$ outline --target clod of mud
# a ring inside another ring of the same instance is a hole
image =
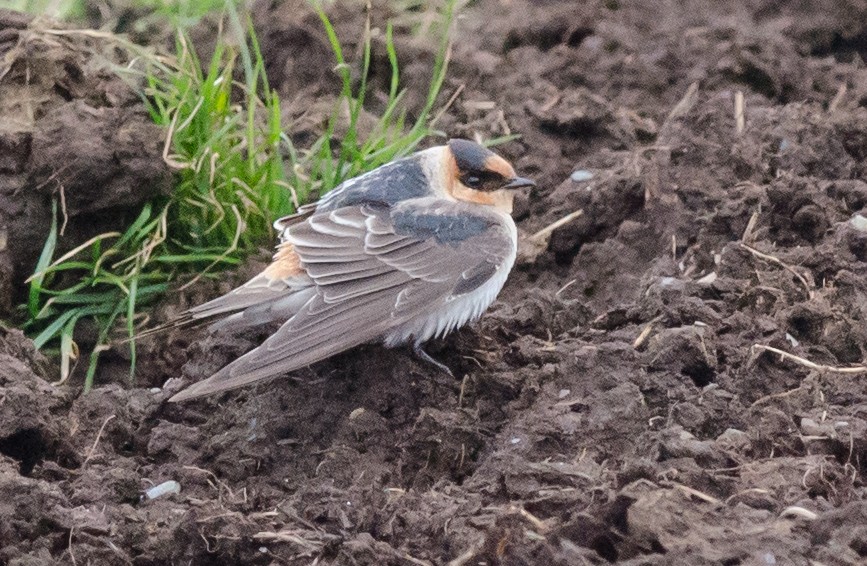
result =
[[[170,189],[172,175],[161,158],[163,131],[152,123],[135,91],[115,73],[111,50],[105,43],[60,28],[45,20],[32,20],[12,12],[0,11],[0,130],[0,315],[8,317],[21,299],[22,283],[32,272],[51,225],[51,201],[57,200],[64,231],[58,248],[67,250],[95,235],[125,226],[139,205]]]

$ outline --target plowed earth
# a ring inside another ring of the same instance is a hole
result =
[[[858,219],[867,204],[867,6],[859,1],[562,1],[482,0],[463,10],[443,99],[461,89],[438,126],[452,136],[522,136],[498,148],[540,187],[517,204],[516,221],[528,235],[579,209],[583,215],[555,231],[546,246],[525,252],[498,301],[481,321],[428,348],[460,377],[453,383],[402,352],[366,346],[274,382],[183,405],[165,403],[182,385],[205,377],[255,344],[260,336],[209,336],[203,331],[171,335],[142,344],[138,387],[125,385],[122,353],[107,352],[98,389],[81,396],[79,382],[55,388],[46,382],[54,372],[18,331],[3,331],[0,346],[0,564],[607,564],[846,565],[867,563],[867,373],[840,373],[833,368],[861,365],[867,346],[867,222]],[[47,228],[52,163],[70,163],[61,175],[81,239],[102,207],[127,215],[164,180],[158,132],[151,134],[134,97],[94,95],[113,91],[81,64],[21,67],[46,55],[44,50],[23,51],[0,84],[0,89],[29,88],[58,98],[0,141],[0,211],[8,226],[27,226],[32,248],[2,252],[4,285],[16,292]],[[289,132],[300,145],[318,130],[335,94],[332,59],[320,24],[304,2],[259,3],[253,12],[273,83],[284,96]],[[139,152],[116,152],[97,207],[69,175],[102,165],[86,160],[114,137],[120,120],[138,120]],[[396,29],[410,105],[419,104],[434,48],[419,29],[400,24]],[[154,311],[157,320],[230,287],[204,283]],[[364,14],[346,2],[332,14],[342,37],[357,38]],[[380,39],[374,56],[375,88],[387,86],[389,64]],[[172,479],[182,491],[149,501],[143,491]],[[27,23],[4,23],[5,50],[28,32]],[[376,7],[374,24],[394,14]],[[13,113],[4,95],[4,125]],[[767,346],[802,358],[782,358]]]

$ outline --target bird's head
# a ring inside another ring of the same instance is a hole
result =
[[[462,139],[452,139],[447,142],[444,153],[446,177],[445,191],[448,196],[458,200],[493,206],[511,213],[514,190],[535,186],[535,182],[526,178],[518,177],[512,165],[503,158],[481,145],[471,141]]]

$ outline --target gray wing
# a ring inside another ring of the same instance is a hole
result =
[[[284,237],[293,245],[308,275],[315,283],[316,292],[299,311],[263,344],[210,377],[173,397],[171,401],[179,401],[243,386],[306,366],[381,336],[389,329],[439,308],[455,298],[479,287],[507,265],[514,252],[514,242],[507,226],[498,214],[476,206],[427,197],[403,202],[393,207],[358,205],[315,214],[304,221],[288,227]]]
[[[274,228],[279,231],[281,244],[278,248],[271,266],[241,286],[224,295],[189,309],[173,320],[137,334],[136,340],[171,329],[185,327],[204,321],[211,321],[210,330],[214,331],[223,328],[235,329],[280,320],[285,320],[294,315],[310,296],[306,288],[314,283],[303,273],[287,273],[287,268],[280,264],[291,260],[281,248],[285,241],[283,235],[289,226],[302,222],[315,213],[316,203],[300,206],[295,213],[281,218],[274,222]]]

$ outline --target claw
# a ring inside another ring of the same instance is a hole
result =
[[[433,358],[428,353],[424,351],[421,344],[417,343],[413,346],[413,351],[416,357],[425,362],[434,366],[453,379],[456,379],[449,367]]]

